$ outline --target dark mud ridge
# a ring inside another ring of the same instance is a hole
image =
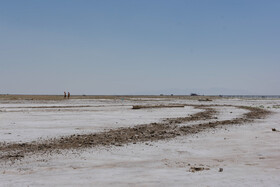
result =
[[[186,117],[172,118],[168,118],[159,123],[153,123],[109,130],[104,132],[88,134],[77,134],[35,142],[27,143],[0,143],[0,160],[9,160],[20,159],[28,155],[37,154],[43,154],[50,153],[54,151],[87,148],[98,146],[121,146],[125,144],[161,140],[173,138],[177,136],[181,136],[193,134],[201,132],[211,128],[221,127],[225,125],[242,124],[247,122],[251,122],[254,120],[263,118],[270,113],[270,112],[263,109],[244,106],[234,106],[239,108],[249,110],[241,118],[237,118],[230,120],[202,123],[197,125],[187,126],[179,126],[178,124],[186,123],[192,121],[215,119],[218,119],[214,116],[217,112],[212,107],[217,105],[188,105],[199,109],[203,109],[203,111]],[[147,107],[138,107],[141,108],[151,108],[152,106]],[[221,106],[231,106],[229,105],[220,105]]]
[[[185,107],[186,105],[181,104],[177,104],[175,105],[133,105],[132,109],[138,109],[153,108],[172,108]]]

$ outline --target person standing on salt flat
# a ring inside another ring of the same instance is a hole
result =
[[[64,98],[66,98],[66,92],[64,90]]]
[[[70,97],[70,92],[68,92],[68,100]]]

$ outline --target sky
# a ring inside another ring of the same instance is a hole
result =
[[[65,91],[69,91],[73,94],[100,95],[159,94],[188,94],[195,92],[202,94],[237,94],[280,95],[280,0],[264,0],[87,0],[0,0],[0,94],[61,94]]]

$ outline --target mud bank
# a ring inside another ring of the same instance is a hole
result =
[[[245,106],[235,106],[238,108],[244,109],[250,111],[240,118],[236,118],[231,120],[226,120],[204,123],[188,126],[178,126],[178,124],[186,123],[192,121],[213,119],[217,111],[212,108],[214,106],[216,107],[220,105],[189,105],[199,109],[203,109],[204,111],[185,117],[173,118],[168,118],[159,123],[153,123],[124,128],[112,129],[101,133],[83,134],[75,134],[68,136],[40,141],[38,142],[34,141],[30,143],[0,143],[0,149],[1,153],[0,158],[1,160],[14,159],[20,159],[31,154],[44,154],[58,150],[73,149],[88,148],[98,146],[121,146],[125,144],[131,143],[135,144],[139,142],[154,141],[173,138],[179,136],[194,134],[208,129],[226,125],[240,124],[254,121],[252,120],[266,117],[270,112],[266,110],[258,108]],[[140,108],[147,108],[148,106],[139,107]],[[152,109],[152,106],[148,107]],[[157,109],[157,106],[153,107]]]

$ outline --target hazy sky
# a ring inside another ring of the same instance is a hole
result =
[[[202,94],[280,94],[280,0],[261,0],[192,0],[94,0],[39,0],[0,0],[0,94],[12,93],[23,94],[62,94],[64,90],[69,91],[73,94],[153,94],[168,93],[181,94],[196,91]]]

